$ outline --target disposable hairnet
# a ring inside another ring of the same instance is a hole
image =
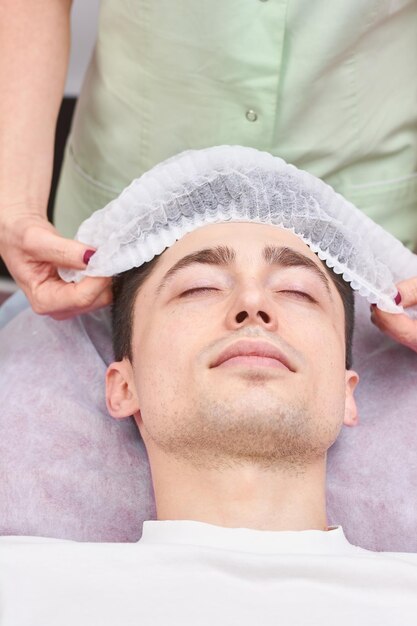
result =
[[[330,267],[371,303],[375,303],[385,312],[402,313],[404,309],[393,302],[397,292],[395,282],[401,279],[412,255],[406,247],[320,179],[287,163],[282,159],[252,148],[237,146],[220,146],[205,149],[186,151],[161,163],[131,183],[118,197],[82,223],[75,238],[98,249],[84,271],[60,269],[59,273],[64,280],[78,282],[84,276],[111,276],[141,265],[164,251],[187,233],[208,224],[223,222],[254,222],[273,225],[292,231],[299,237]]]

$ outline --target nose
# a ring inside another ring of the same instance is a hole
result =
[[[234,329],[246,326],[258,325],[264,327],[269,331],[274,331],[277,327],[277,318],[276,309],[265,293],[263,289],[257,287],[251,286],[239,292],[228,313],[227,320],[229,327]]]

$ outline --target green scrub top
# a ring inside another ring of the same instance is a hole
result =
[[[72,237],[83,220],[117,196],[126,185],[159,162],[183,150],[223,144],[250,146],[270,152],[321,178],[411,248],[417,237],[417,0],[102,0],[96,46],[79,97],[67,146],[55,206],[55,223],[61,234]]]

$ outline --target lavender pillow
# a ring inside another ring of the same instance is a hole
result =
[[[85,541],[136,541],[141,537],[142,521],[156,517],[151,477],[146,451],[133,420],[115,421],[106,412],[104,382],[106,366],[112,359],[108,309],[62,322],[38,316],[27,308],[9,322],[0,332],[0,534],[37,535]],[[369,305],[361,297],[355,296],[357,310],[353,352],[354,366],[361,378],[356,393],[361,423],[355,428],[343,427],[338,439],[328,452],[327,491],[328,524],[341,524],[350,542],[371,550],[417,552],[417,500],[417,458],[417,354],[389,339],[369,322]]]

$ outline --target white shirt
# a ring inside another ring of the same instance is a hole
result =
[[[0,626],[165,626],[169,624],[185,626],[249,625],[276,626],[302,626],[324,624],[378,626],[414,626],[417,622],[417,554],[374,552],[350,545],[340,525],[329,531],[265,531],[241,528],[227,528],[200,522],[181,521],[144,521],[142,538],[136,543],[87,543],[32,537],[4,537],[0,539]]]

